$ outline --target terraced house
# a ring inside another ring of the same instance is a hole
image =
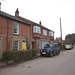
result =
[[[42,26],[41,22],[38,24],[34,22],[20,16],[19,17],[19,13],[18,8],[15,13],[15,16],[13,16],[9,14],[2,11],[0,11],[0,57],[4,51],[9,50],[27,50],[29,46],[31,48],[29,49],[34,49],[38,50],[39,49],[44,48],[44,46],[45,44],[54,42],[54,31],[51,30],[43,26]]]

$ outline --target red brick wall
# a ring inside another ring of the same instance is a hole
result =
[[[19,23],[20,27],[20,35],[13,35],[13,23],[17,21],[9,20],[9,29],[8,36],[9,34],[8,41],[8,50],[12,50],[12,39],[16,37],[13,36],[17,36],[17,38],[21,38],[26,37],[24,38],[29,38],[29,26],[19,22],[16,23]],[[6,46],[7,38],[7,20],[9,19],[2,17],[0,17],[0,37],[2,37],[2,53],[6,50]]]

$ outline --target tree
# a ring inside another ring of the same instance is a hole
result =
[[[68,44],[74,44],[75,42],[75,33],[71,34],[66,35],[65,39],[65,43]]]

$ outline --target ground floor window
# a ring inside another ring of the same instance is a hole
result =
[[[44,48],[45,44],[49,44],[49,41],[42,41],[42,50]]]
[[[13,50],[19,50],[19,41],[15,40],[14,42],[13,40]]]
[[[41,41],[40,40],[36,40],[36,49],[40,49],[41,47]]]

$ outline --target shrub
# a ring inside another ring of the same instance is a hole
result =
[[[37,50],[32,50],[32,57],[35,57],[37,53]]]
[[[36,50],[32,50],[22,51],[14,51],[10,50],[12,51],[5,51],[3,54],[3,60],[6,62],[12,60],[15,62],[20,61],[27,60],[31,59],[36,56],[37,51]]]
[[[11,51],[5,51],[3,54],[3,59],[4,61],[8,61],[13,59],[13,51],[9,52]]]

